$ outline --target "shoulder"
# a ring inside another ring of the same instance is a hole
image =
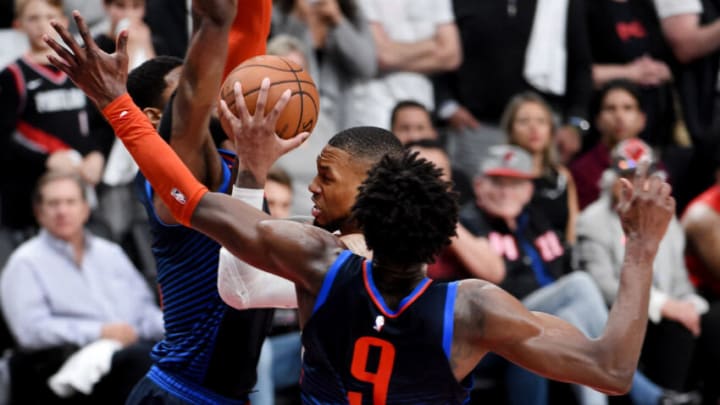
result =
[[[35,237],[25,242],[15,249],[9,257],[2,272],[4,277],[8,272],[12,272],[21,267],[32,263],[41,257],[46,257],[49,252],[49,246],[42,241],[40,237]]]
[[[100,253],[111,254],[116,256],[125,256],[125,254],[121,247],[116,243],[98,236],[88,233],[87,236],[91,244],[91,248],[95,250]]]
[[[694,235],[714,230],[720,220],[720,215],[708,205],[702,202],[698,202],[691,205],[687,210],[681,219],[681,223],[688,235]]]

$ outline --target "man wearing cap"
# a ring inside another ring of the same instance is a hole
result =
[[[662,387],[679,391],[686,389],[685,385],[691,370],[693,358],[701,349],[703,339],[696,339],[708,329],[717,334],[718,322],[703,314],[720,310],[720,306],[710,307],[705,299],[696,294],[689,279],[683,256],[685,237],[682,228],[677,220],[673,218],[660,245],[654,264],[654,274],[648,311],[649,322],[641,359],[650,378]],[[664,173],[654,169],[652,152],[647,144],[638,139],[629,139],[618,144],[611,152],[612,166],[603,173],[600,198],[584,210],[579,218],[577,227],[578,237],[574,260],[576,268],[588,271],[597,282],[609,307],[616,299],[624,251],[625,236],[615,207],[620,197],[620,178],[626,178],[632,181],[636,168],[645,161],[658,176]],[[713,372],[718,375],[720,363],[715,362]]]
[[[473,235],[486,237],[496,252],[504,259],[506,272],[498,285],[520,299],[528,309],[555,315],[571,323],[590,337],[599,337],[602,333],[609,314],[601,293],[593,279],[585,272],[571,271],[569,252],[542,213],[529,204],[533,194],[533,165],[531,156],[522,149],[511,145],[499,145],[491,148],[475,181],[476,202],[464,206],[460,213],[460,221]],[[546,403],[538,398],[547,398],[547,381],[513,365],[509,365],[506,374],[506,385],[512,403]],[[672,395],[653,384],[637,372],[629,395],[635,404],[654,404]],[[587,387],[575,386],[581,404],[608,403],[605,396]],[[684,403],[670,400],[669,404]]]

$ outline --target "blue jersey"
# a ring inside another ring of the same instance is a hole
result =
[[[258,310],[238,311],[228,306],[221,300],[217,288],[217,272],[220,244],[201,233],[181,225],[166,225],[158,218],[153,205],[153,191],[149,183],[139,174],[138,184],[142,202],[148,211],[153,239],[153,252],[157,262],[157,278],[163,310],[166,335],[164,339],[155,346],[151,354],[155,364],[148,377],[168,391],[192,403],[244,403],[256,382],[256,366],[262,344],[269,329],[273,310]],[[219,192],[226,192],[231,184],[231,164],[234,155],[221,151],[223,158],[223,180]]]
[[[456,380],[449,363],[454,321],[454,305],[457,289],[457,283],[438,283],[426,278],[401,302],[395,311],[388,308],[373,281],[372,262],[345,250],[327,273],[311,316],[305,326],[302,337],[305,350],[301,383],[303,402],[307,404],[375,404],[461,404],[469,400],[470,378],[460,383]]]

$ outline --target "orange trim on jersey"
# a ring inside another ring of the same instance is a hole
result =
[[[206,187],[196,180],[192,173],[168,144],[160,137],[147,117],[133,102],[129,95],[125,93],[106,106],[103,110],[103,114],[112,127],[116,135],[124,144],[157,194],[170,210],[172,214],[182,225],[189,226],[194,211],[201,198],[209,191]]]
[[[25,140],[44,152],[50,154],[59,151],[67,150],[72,148],[54,135],[33,126],[23,121],[18,121],[16,128],[18,132]]]
[[[270,31],[272,7],[272,0],[244,0],[239,2],[236,15],[228,39],[228,54],[223,76],[224,78],[238,65],[248,59],[255,56],[266,54],[266,44]]]
[[[370,282],[371,276],[368,266],[369,261],[365,260],[363,262],[363,277],[366,290],[377,308],[387,317],[393,319],[398,317],[418,299],[429,287],[432,283],[432,279],[425,278],[417,288],[401,301],[401,304],[397,311],[392,312],[385,304],[384,300],[375,289],[373,283]]]

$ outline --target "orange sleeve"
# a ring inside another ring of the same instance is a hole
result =
[[[228,55],[223,77],[224,78],[238,65],[247,59],[256,56],[266,54],[266,44],[270,31],[272,7],[272,0],[238,0],[237,13],[229,36],[228,45]]]
[[[158,134],[148,119],[133,102],[127,93],[117,98],[103,109],[103,114],[114,130],[116,135],[124,144],[157,194],[167,206],[178,222],[186,226],[190,226],[191,217],[198,203],[207,192],[207,188],[198,181],[173,150]]]

